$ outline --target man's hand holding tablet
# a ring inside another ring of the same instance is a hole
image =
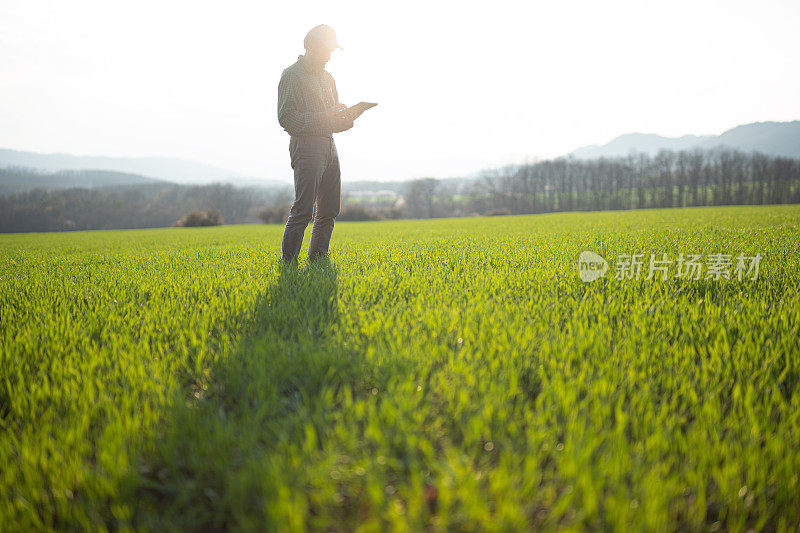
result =
[[[340,116],[353,121],[359,117],[363,112],[379,104],[376,103],[364,102],[360,102],[353,106],[347,108],[341,111],[337,112],[335,116]]]
[[[333,133],[341,132],[350,129],[353,125],[353,121],[347,118],[342,115],[343,111],[347,110],[347,106],[341,103],[326,109],[326,115],[333,129]]]

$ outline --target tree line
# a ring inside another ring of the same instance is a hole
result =
[[[461,191],[439,190],[437,181],[430,178],[410,182],[404,199],[409,205],[408,210],[417,217],[448,216],[455,214],[528,214],[579,210],[584,211],[726,205],[800,203],[800,159],[770,156],[757,152],[748,153],[728,148],[717,148],[709,150],[675,151],[664,150],[653,156],[642,153],[622,157],[585,160],[562,158],[484,171],[470,186]]]
[[[433,217],[504,214],[528,214],[578,210],[582,211],[724,205],[800,203],[800,159],[771,156],[756,152],[747,153],[724,148],[710,150],[662,151],[654,156],[641,153],[624,157],[584,160],[561,158],[483,171],[476,179],[466,184],[428,178],[408,181],[399,200],[389,206],[384,199],[352,203],[344,195],[339,220],[372,220],[384,218],[429,218]],[[51,190],[35,189],[31,191],[0,196],[0,232],[46,231],[164,227],[174,225],[193,211],[216,210],[225,224],[256,222],[284,223],[293,197],[290,187],[271,189],[253,187],[241,188],[218,183],[202,186],[151,184]]]
[[[0,196],[0,232],[18,232],[168,227],[186,220],[187,215],[196,212],[217,210],[222,221],[229,224],[259,222],[258,214],[265,205],[286,204],[290,197],[290,188],[267,189],[255,187],[239,188],[229,184],[216,183],[201,186],[152,184],[142,185],[122,185],[94,188],[75,188],[48,190],[38,188],[30,191]]]

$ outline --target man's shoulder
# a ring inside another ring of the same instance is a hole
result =
[[[291,75],[297,72],[299,66],[297,62],[296,62],[283,69],[282,73],[282,77]]]
[[[302,66],[300,62],[299,56],[298,59],[290,65],[283,69],[282,75],[291,75],[297,73],[301,73]]]

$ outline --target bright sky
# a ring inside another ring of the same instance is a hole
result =
[[[344,180],[460,176],[493,166],[561,155],[585,144],[602,144],[623,133],[716,134],[745,122],[800,119],[800,1],[646,1],[450,2],[237,2],[138,0],[134,2],[4,0],[0,6],[0,148],[87,155],[180,157],[216,165],[250,176],[291,180],[287,134],[276,122],[277,85],[282,70],[298,58],[306,31],[321,22],[334,26],[344,50],[334,50],[326,69],[334,75],[342,102],[375,101],[380,105],[362,116],[351,131],[335,134]]]

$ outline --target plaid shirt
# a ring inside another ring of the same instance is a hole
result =
[[[315,67],[308,63],[303,55],[299,55],[297,61],[282,72],[278,89],[278,101],[277,112],[279,124],[291,135],[330,135],[335,131],[325,113],[326,109],[339,103],[337,89],[332,75],[323,68]]]

